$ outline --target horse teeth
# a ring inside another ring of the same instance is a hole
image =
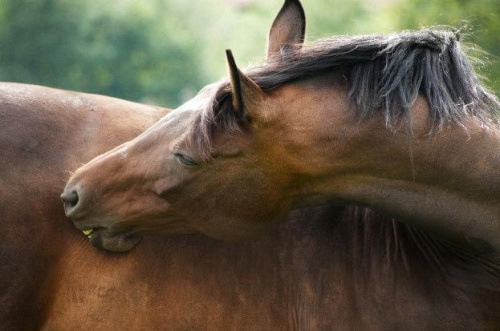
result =
[[[88,230],[84,230],[82,231],[84,235],[88,237],[93,233],[94,229],[90,229]]]

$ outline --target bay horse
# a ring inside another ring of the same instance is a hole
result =
[[[384,36],[339,37],[304,46],[305,16],[299,0],[286,0],[271,29],[266,63],[245,73],[238,69],[231,52],[227,52],[230,79],[207,86],[193,99],[167,115],[144,133],[100,156],[78,169],[68,182],[62,194],[66,214],[78,229],[84,231],[94,246],[116,252],[130,251],[144,235],[156,234],[171,235],[199,234],[230,241],[261,237],[276,228],[291,209],[308,207],[300,212],[330,248],[319,254],[322,265],[309,264],[302,272],[320,275],[304,288],[312,299],[319,292],[326,296],[317,310],[336,318],[331,327],[376,329],[399,328],[496,329],[500,324],[500,133],[497,114],[500,103],[480,83],[455,32],[427,29]],[[301,300],[289,312],[295,326],[321,328]],[[323,208],[334,210],[344,216],[329,218],[325,229],[314,225],[314,206],[327,203],[336,203]],[[395,218],[378,218],[371,208]],[[266,273],[262,273],[258,281],[268,281]],[[241,287],[233,289],[236,296]]]
[[[230,79],[207,86],[196,97],[169,114],[138,137],[96,158],[76,171],[63,192],[66,214],[79,229],[92,232],[90,242],[96,246],[115,251],[129,251],[144,234],[173,234],[202,233],[218,239],[235,240],[262,236],[270,231],[287,212],[295,208],[332,202],[367,206],[445,237],[456,246],[479,251],[498,261],[500,253],[500,133],[497,115],[500,103],[480,84],[455,32],[426,30],[382,36],[339,37],[302,47],[305,22],[301,2],[288,0],[276,18],[270,33],[267,64],[244,73],[238,69],[231,52],[227,51]]]
[[[434,329],[441,326],[451,329],[492,329],[498,325],[498,280],[493,266],[480,257],[458,252],[442,245],[435,236],[415,227],[403,224],[365,208],[336,205],[306,208],[291,212],[283,223],[270,235],[256,242],[224,243],[201,235],[147,237],[129,254],[121,255],[95,250],[88,245],[85,237],[66,220],[58,196],[70,171],[98,154],[135,136],[166,114],[168,110],[106,97],[26,85],[2,83],[0,87],[0,234],[0,326],[2,330],[76,330],[185,329],[208,330],[234,329],[242,330],[335,329]]]
[[[488,258],[500,259],[500,134],[497,112],[500,106],[496,98],[481,85],[454,32],[427,29],[384,36],[339,37],[302,47],[305,20],[299,1],[288,0],[278,15],[270,33],[267,63],[245,74],[238,69],[231,52],[227,51],[230,79],[207,86],[193,99],[171,112],[144,133],[79,168],[69,181],[62,195],[66,212],[79,230],[90,231],[91,244],[113,251],[129,251],[144,234],[177,234],[202,233],[215,238],[232,241],[259,237],[269,232],[291,209],[334,202],[369,207],[442,236],[457,246],[480,251]]]

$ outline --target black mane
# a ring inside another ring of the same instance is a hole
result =
[[[349,89],[348,96],[355,105],[360,118],[365,118],[377,113],[383,112],[387,127],[395,125],[402,115],[407,114],[419,94],[424,96],[428,102],[432,128],[449,122],[460,123],[464,118],[473,116],[486,125],[498,124],[498,112],[500,104],[494,95],[483,87],[469,59],[463,50],[459,34],[445,30],[424,29],[389,35],[343,36],[319,41],[282,60],[249,70],[247,74],[266,92],[292,82],[330,72],[341,71],[346,76]],[[223,82],[220,88],[214,97],[212,104],[198,119],[193,128],[193,137],[203,156],[209,157],[212,135],[219,127],[230,131],[239,130],[242,119],[237,117],[231,109],[231,93],[227,82]]]

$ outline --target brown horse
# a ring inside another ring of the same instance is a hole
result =
[[[166,110],[104,97],[18,84],[0,84],[0,189],[1,232],[0,253],[0,326],[2,330],[45,329],[49,330],[184,329],[210,330],[365,329],[435,329],[441,326],[451,329],[494,328],[498,323],[498,279],[495,268],[485,260],[459,252],[441,244],[435,236],[413,227],[401,224],[360,207],[328,206],[304,209],[291,213],[277,231],[257,242],[230,244],[197,235],[147,238],[128,255],[118,255],[95,250],[88,246],[84,236],[66,221],[57,196],[69,171],[103,151],[136,135],[165,114]]]
[[[399,329],[404,327],[410,329],[495,329],[499,324],[499,265],[485,255],[451,246],[441,237],[413,226],[403,224],[358,207],[330,206],[310,208],[293,212],[277,231],[258,242],[231,244],[214,241],[204,236],[183,236],[163,238],[148,238],[129,254],[120,256],[93,250],[86,246],[82,235],[65,223],[55,197],[67,176],[66,172],[100,152],[135,135],[164,114],[165,110],[143,106],[109,98],[60,91],[37,87],[7,84],[0,86],[1,200],[2,230],[0,278],[0,325],[5,329],[204,329]]]
[[[260,236],[270,231],[289,210],[299,207],[335,202],[368,206],[443,236],[459,247],[481,252],[487,258],[500,259],[500,131],[496,114],[500,104],[479,82],[455,33],[427,30],[385,36],[345,37],[323,41],[301,49],[305,21],[299,1],[286,1],[271,30],[267,64],[244,75],[238,68],[228,50],[230,80],[208,86],[195,98],[169,114],[140,136],[98,157],[78,170],[68,183],[63,194],[67,215],[80,230],[92,231],[91,242],[96,246],[115,251],[131,250],[142,234],[172,234],[203,233],[216,238],[231,240]]]
[[[92,245],[114,251],[129,251],[144,234],[178,234],[201,233],[217,238],[232,240],[259,236],[270,231],[288,211],[294,208],[330,202],[369,206],[397,217],[401,222],[377,221],[372,212],[355,207],[325,207],[345,215],[322,228],[312,224],[315,233],[332,246],[319,256],[322,266],[310,265],[303,272],[322,275],[322,268],[330,270],[305,287],[312,298],[323,291],[325,305],[314,306],[322,314],[333,316],[339,328],[360,327],[371,328],[497,328],[500,324],[500,157],[499,153],[500,133],[495,113],[500,104],[478,81],[455,33],[427,30],[384,36],[337,38],[304,48],[301,44],[305,23],[299,1],[286,1],[271,30],[267,64],[246,74],[239,71],[229,51],[230,80],[208,86],[196,98],[172,112],[140,136],[98,157],[78,170],[69,181],[62,196],[67,214],[78,228],[88,232]],[[309,316],[298,325],[320,326],[300,300],[289,312],[291,318]],[[315,285],[323,289],[314,293]]]

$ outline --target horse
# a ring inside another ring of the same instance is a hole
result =
[[[2,83],[0,87],[0,202],[2,239],[0,245],[0,325],[3,330],[133,329],[260,330],[317,329],[433,329],[442,326],[452,329],[494,328],[498,323],[497,279],[492,268],[487,263],[442,247],[431,234],[365,208],[337,205],[304,208],[291,212],[273,234],[254,242],[230,243],[218,241],[202,235],[186,235],[163,237],[147,237],[133,250],[125,255],[96,250],[89,246],[85,237],[68,222],[62,210],[58,195],[71,171],[101,152],[132,138],[164,116],[169,110],[106,97],[27,85]]]
[[[340,37],[301,47],[305,23],[299,1],[286,1],[270,32],[267,63],[244,74],[237,66],[231,52],[226,52],[231,79],[207,86],[194,98],[170,113],[143,134],[81,167],[69,181],[62,195],[67,215],[80,230],[92,231],[91,243],[113,251],[128,251],[136,244],[144,233],[179,234],[202,233],[218,239],[235,241],[259,237],[269,232],[289,210],[332,202],[366,206],[440,234],[459,246],[487,252],[492,259],[500,257],[500,189],[498,101],[479,81],[461,46],[457,32],[425,30],[382,36]]]
[[[388,321],[402,313],[405,328],[420,323],[449,328],[494,328],[500,325],[497,315],[500,307],[500,188],[498,101],[480,82],[462,47],[459,34],[453,31],[425,29],[389,35],[339,37],[304,46],[305,16],[299,0],[287,0],[271,27],[266,64],[244,72],[238,68],[231,52],[226,52],[230,78],[207,86],[197,96],[169,114],[139,136],[97,157],[77,170],[68,182],[61,196],[67,215],[78,229],[88,234],[92,246],[115,252],[127,252],[138,244],[143,235],[178,235],[201,234],[228,241],[260,238],[277,227],[288,212],[295,209],[334,203],[346,209],[376,210],[397,220],[383,236],[383,249],[375,253],[370,212],[363,223],[352,248],[358,250],[350,264],[363,281],[353,280],[355,290],[346,296],[358,302],[360,290],[373,286],[378,276],[389,270],[388,280],[381,281],[371,304],[351,307],[348,314],[352,317],[368,311],[366,318],[382,328],[391,326],[370,314],[382,308]],[[434,305],[438,316],[453,316],[451,320],[438,320],[428,315],[414,320],[414,311]],[[393,293],[396,306],[387,310],[384,291]],[[411,284],[412,294],[398,288],[402,283]],[[406,254],[409,246],[420,254],[421,259]],[[374,258],[371,254],[385,254],[387,261]],[[480,313],[461,319],[475,309]],[[413,305],[411,309],[403,308],[402,303]],[[346,327],[339,319],[339,328]]]

